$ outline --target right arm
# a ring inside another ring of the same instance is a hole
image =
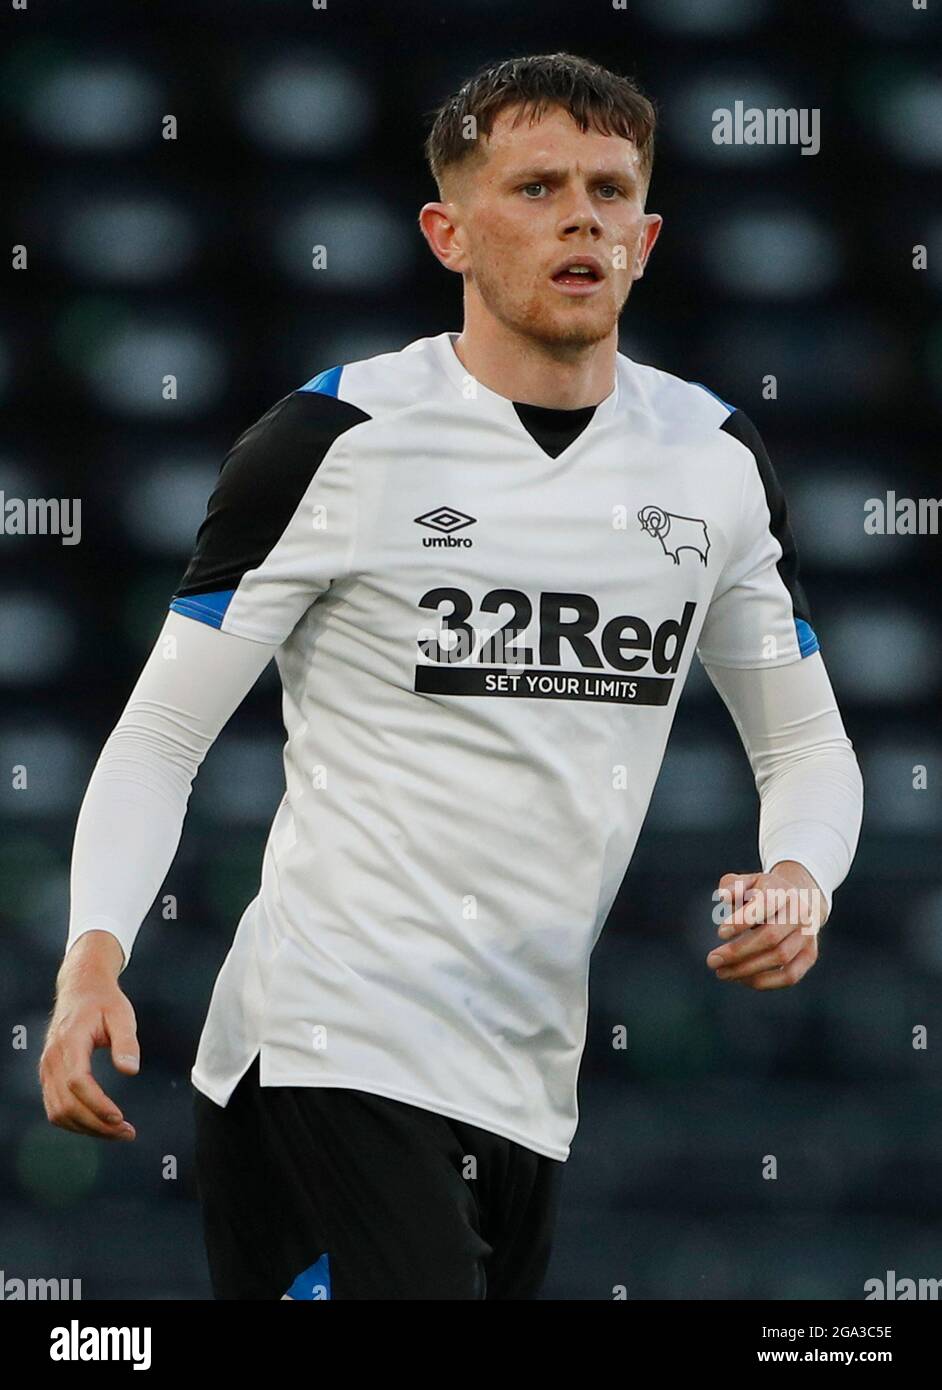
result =
[[[123,712],[103,748],[91,776],[77,820],[71,864],[71,914],[65,953],[56,981],[56,1000],[38,1070],[48,1120],[68,1130],[110,1138],[135,1138],[134,1131],[91,1074],[91,1054],[96,1047],[109,1046],[114,1067],[128,1075],[139,1069],[134,1010],[117,982],[130,957],[135,937],[167,874],[179,844],[192,781],[210,746],[277,650],[277,646],[233,635],[171,611]]]
[[[76,827],[71,876],[71,915],[66,951],[57,979],[57,996],[39,1068],[47,1117],[64,1128],[105,1137],[134,1138],[134,1131],[92,1076],[90,1061],[94,1047],[110,1046],[113,1064],[127,1075],[138,1071],[138,1050],[133,1007],[117,985],[141,923],[160,889],[178,847],[192,780],[210,745],[272,657],[316,599],[350,569],[355,533],[356,506],[352,472],[335,449],[348,430],[370,418],[337,395],[305,388],[289,393],[239,437],[222,464],[193,553],[159,637],[125,709],[103,749],[87,789]]]

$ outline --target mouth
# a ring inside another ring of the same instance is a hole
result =
[[[593,257],[575,257],[561,264],[551,276],[551,282],[560,290],[571,295],[587,295],[597,291],[605,277],[601,264]]]

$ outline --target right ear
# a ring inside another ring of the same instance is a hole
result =
[[[435,257],[449,270],[460,273],[466,268],[464,252],[461,245],[460,227],[455,218],[455,204],[448,202],[428,202],[421,208],[418,219],[420,229]]]

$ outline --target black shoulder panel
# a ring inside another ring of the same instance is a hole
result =
[[[345,431],[372,418],[356,406],[320,392],[297,390],[282,398],[240,436],[225,457],[197,535],[193,556],[174,595],[184,596],[236,588],[246,572],[259,566],[279,540],[328,450]]]
[[[783,551],[776,567],[791,597],[795,617],[811,623],[807,597],[798,577],[799,565],[796,546],[789,522],[786,500],[758,429],[745,413],[736,408],[723,422],[720,428],[744,444],[754,456],[763,486],[770,515],[770,526]]]

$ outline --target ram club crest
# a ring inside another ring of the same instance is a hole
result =
[[[694,551],[706,566],[710,543],[706,524],[703,520],[671,513],[657,506],[649,505],[639,510],[638,519],[644,532],[658,540],[666,556],[670,556],[674,564],[680,564],[680,551],[685,550]]]

